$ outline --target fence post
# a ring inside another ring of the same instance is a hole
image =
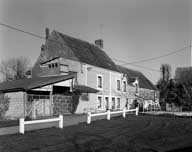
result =
[[[87,124],[90,124],[91,122],[91,112],[88,112],[87,115]]]
[[[63,128],[63,115],[59,115],[59,128]]]
[[[126,109],[124,107],[123,112],[123,118],[127,117],[126,116]]]
[[[20,118],[19,123],[19,133],[24,134],[24,118]]]
[[[107,110],[107,120],[110,120],[110,110]]]
[[[136,107],[136,116],[137,116],[139,111],[138,107]]]

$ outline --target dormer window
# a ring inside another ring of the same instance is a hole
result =
[[[135,84],[136,89],[136,93],[138,93],[138,88],[139,90],[138,85],[138,83]]]
[[[53,68],[57,68],[58,67],[58,63],[52,63],[48,64],[48,66],[50,69]]]
[[[122,86],[123,84],[122,90],[123,88],[123,92],[126,92],[126,81],[123,81]]]

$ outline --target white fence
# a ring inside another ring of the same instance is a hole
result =
[[[91,122],[91,117],[101,116],[106,115],[107,116],[107,120],[110,120],[111,115],[113,114],[117,114],[122,113],[123,117],[125,118],[126,117],[126,113],[129,112],[135,112],[135,113],[137,116],[139,111],[138,107],[135,109],[127,109],[129,110],[125,109],[124,109],[120,111],[113,111],[107,110],[106,112],[100,113],[95,113],[93,114],[90,112],[87,113],[87,124],[90,124]]]
[[[50,122],[59,121],[59,128],[63,128],[63,115],[59,115],[59,117],[57,118],[53,118],[47,119],[39,120],[25,121],[24,118],[20,118],[19,127],[19,133],[24,134],[25,130],[25,125],[30,124],[32,124],[45,123]]]

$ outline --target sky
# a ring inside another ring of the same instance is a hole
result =
[[[163,55],[190,45],[191,41],[192,14],[191,10],[192,0],[32,0],[0,0],[0,22],[43,36],[45,36],[45,28],[48,27],[50,31],[55,30],[71,36],[77,38],[93,43],[97,39],[102,38],[104,41],[104,51],[119,64],[124,64],[114,59],[122,60],[126,62],[133,62],[154,57]],[[0,61],[15,57],[23,56],[29,58],[32,66],[40,54],[40,47],[45,41],[41,39],[0,26]],[[191,55],[190,52],[190,47],[180,52],[169,56],[146,62],[138,63],[135,65],[124,65],[129,68],[141,71],[148,78],[154,83],[156,83],[160,77],[159,69],[162,64],[171,64],[173,74],[176,67],[190,66]],[[137,67],[138,65],[146,67],[146,68]],[[150,70],[145,68],[155,69],[155,71]]]

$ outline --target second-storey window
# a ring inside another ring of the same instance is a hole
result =
[[[121,89],[120,80],[117,80],[117,91],[119,91],[121,90],[120,87]]]
[[[98,75],[97,78],[97,88],[102,89],[103,87],[103,77],[100,75]]]

